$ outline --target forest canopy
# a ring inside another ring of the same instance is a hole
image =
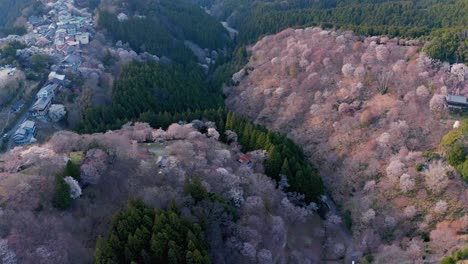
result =
[[[452,62],[466,62],[466,34],[468,22],[468,2],[463,0],[435,1],[431,0],[411,1],[391,0],[393,1],[373,0],[346,0],[320,1],[306,0],[271,1],[219,0],[191,0],[197,3],[211,9],[212,13],[221,19],[225,19],[235,28],[239,30],[238,41],[243,44],[253,43],[263,36],[277,33],[289,27],[299,27],[316,26],[346,30],[353,30],[356,34],[369,36],[374,35],[386,35],[390,37],[421,38],[428,40],[432,40],[436,43],[427,50],[433,58]],[[448,44],[447,49],[444,44]]]
[[[207,264],[211,263],[208,255],[207,246],[204,233],[201,227],[181,217],[177,209],[174,205],[167,211],[158,211],[146,205],[140,200],[133,200],[129,202],[127,210],[117,213],[113,218],[109,235],[105,238],[98,238],[95,254],[95,264],[120,263],[168,263]]]
[[[101,10],[99,13],[99,25],[108,30],[112,37],[117,40],[128,42],[133,49],[138,52],[142,52],[146,51],[159,56],[166,56],[180,63],[196,60],[194,56],[190,50],[183,44],[186,40],[194,42],[203,48],[216,49],[222,49],[225,45],[229,43],[229,39],[223,26],[213,17],[205,13],[200,7],[180,1],[166,0],[156,2],[154,1],[137,0],[131,2],[125,11],[139,14],[136,16],[131,15],[128,20],[123,21],[119,21],[116,15],[107,11]]]
[[[223,99],[219,92],[210,91],[209,86],[204,78],[204,74],[198,66],[190,64],[186,66],[173,63],[173,64],[164,65],[157,63],[142,63],[134,62],[122,68],[120,78],[114,85],[113,93],[112,97],[113,101],[111,105],[106,107],[90,109],[85,113],[82,123],[77,130],[81,132],[96,132],[119,128],[125,123],[132,120],[137,120],[142,113],[161,113],[165,112],[170,113],[185,112],[189,110],[206,109],[217,109],[223,105]]]

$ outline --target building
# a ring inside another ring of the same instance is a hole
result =
[[[64,67],[68,67],[77,68],[79,67],[81,63],[81,59],[79,56],[72,54],[67,56],[66,56],[62,62],[62,64]]]
[[[89,33],[80,33],[76,35],[76,41],[78,41],[81,45],[85,45],[89,44]]]
[[[65,81],[65,75],[57,74],[57,72],[53,71],[49,74],[48,79],[49,81],[54,83],[57,84],[63,84]]]
[[[48,97],[53,98],[58,87],[58,85],[54,83],[51,83],[45,86],[40,89],[36,96],[38,98],[36,99],[42,98],[46,98]]]
[[[45,117],[47,114],[48,110],[51,105],[52,101],[52,97],[40,97],[42,98],[38,98],[30,110],[31,116],[36,117]]]
[[[242,164],[244,164],[249,167],[252,167],[253,163],[249,155],[243,154],[239,156],[238,162]]]
[[[454,111],[468,111],[468,102],[466,97],[457,95],[450,94],[446,96],[447,105],[449,110]]]
[[[34,137],[36,136],[37,130],[35,123],[35,122],[28,120],[26,120],[26,121],[22,123],[13,136],[14,141],[18,144],[21,145],[29,144],[35,141]]]

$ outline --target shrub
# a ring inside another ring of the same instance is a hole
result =
[[[452,252],[451,255],[446,257],[442,259],[441,264],[454,264],[458,262],[456,261],[463,260],[467,260],[468,258],[468,247],[460,249],[458,249]]]
[[[423,167],[423,164],[419,163],[417,163],[415,167],[417,171],[422,171]]]
[[[440,158],[440,155],[438,153],[431,151],[426,151],[424,152],[423,152],[422,156],[428,160],[436,159]]]
[[[467,260],[468,258],[468,247],[461,249],[459,249],[455,250],[452,254],[456,260]]]
[[[449,256],[450,257],[444,257],[446,258],[442,259],[441,264],[455,264],[456,262],[453,258]]]
[[[362,258],[362,262],[360,263],[365,264],[369,264],[373,262],[374,260],[374,258],[372,254],[369,254],[367,255]]]

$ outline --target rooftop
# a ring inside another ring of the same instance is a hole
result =
[[[39,98],[34,104],[32,108],[33,111],[43,111],[50,103],[52,99],[51,97],[41,97],[43,98]]]
[[[15,133],[14,136],[16,138],[21,137],[25,137],[27,133],[25,129],[21,128],[18,128]]]
[[[449,94],[448,96],[447,94],[446,100],[447,98],[447,102],[466,104],[468,104],[466,97],[457,95]]]
[[[20,128],[25,129],[33,129],[35,126],[35,122],[30,120],[27,120],[21,124]]]
[[[247,163],[251,162],[251,160],[249,156],[245,154],[241,154],[243,155],[240,155],[239,160],[239,162],[243,163]]]

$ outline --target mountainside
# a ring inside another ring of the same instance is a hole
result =
[[[343,253],[344,248],[340,238],[332,233],[337,223],[330,221],[325,227],[313,208],[296,207],[286,198],[286,194],[275,186],[274,182],[262,172],[263,152],[250,152],[251,165],[239,163],[240,148],[235,142],[228,146],[219,142],[216,130],[210,127],[207,134],[200,133],[194,128],[211,124],[198,121],[184,126],[172,124],[167,131],[151,129],[148,125],[140,123],[103,134],[83,135],[62,131],[55,134],[46,144],[29,147],[19,147],[1,157],[0,166],[0,186],[2,209],[0,223],[2,235],[0,257],[4,263],[91,263],[97,236],[106,236],[113,213],[125,207],[128,198],[140,198],[153,208],[163,210],[176,205],[182,217],[201,226],[205,235],[212,263],[290,263],[319,262],[322,255],[329,251],[331,256]],[[145,255],[130,240],[125,252],[126,261],[151,257],[154,248]],[[98,263],[106,263],[107,252],[100,245]],[[65,179],[70,186],[64,197],[62,192],[67,185],[62,178],[68,175]],[[325,230],[327,230],[327,246],[323,248],[325,242]],[[135,247],[137,256],[133,257],[130,253]],[[110,239],[109,244],[115,243],[115,237]],[[75,199],[69,202],[70,195]]]
[[[424,258],[431,263],[439,260],[443,254],[466,242],[468,193],[466,184],[460,175],[437,154],[441,138],[451,130],[457,116],[448,115],[444,96],[449,92],[468,96],[468,67],[462,64],[452,65],[432,60],[420,52],[419,41],[401,42],[382,37],[362,38],[350,32],[327,31],[318,28],[288,29],[276,35],[265,37],[250,48],[250,62],[232,78],[238,85],[225,88],[227,108],[274,130],[283,132],[304,148],[311,161],[318,167],[322,177],[333,197],[342,208],[344,219],[352,229],[356,246],[365,253],[376,253],[376,263],[419,263]],[[461,132],[455,128],[453,134]]]
[[[120,40],[129,44],[132,49],[139,53],[145,51],[161,57],[165,56],[180,63],[185,63],[196,59],[194,55],[203,57],[201,63],[206,63],[205,58],[217,59],[217,55],[212,56],[212,51],[221,53],[230,42],[229,36],[219,21],[206,13],[198,6],[178,0],[173,1],[165,0],[158,1],[152,0],[136,0],[131,2],[113,1],[109,4],[103,1],[99,13],[99,25],[107,30],[116,41]]]
[[[26,17],[33,15],[40,14],[43,10],[43,5],[41,1],[27,0],[17,0],[13,1],[9,0],[0,0],[0,35],[17,34],[24,34],[25,30],[23,27],[25,26]],[[23,17],[20,20],[19,17]]]
[[[267,34],[274,34],[290,27],[297,27],[318,26],[329,29],[352,30],[357,34],[366,36],[383,35],[391,37],[418,38],[433,41],[427,49],[428,55],[434,58],[453,63],[460,62],[468,63],[468,38],[466,38],[468,21],[468,7],[467,2],[462,0],[440,1],[425,0],[419,1],[403,1],[397,0],[385,1],[363,0],[365,1],[345,0],[327,1],[321,0],[255,1],[221,0],[192,0],[205,8],[214,16],[226,21],[239,31],[238,42],[245,44],[254,43]]]
[[[257,1],[235,0],[190,0],[208,8],[211,14],[227,21],[240,31],[239,39],[244,42],[255,42],[261,35],[275,33],[290,27],[319,26],[330,28],[341,28],[368,35],[379,35],[384,34],[394,36],[419,37],[428,35],[434,30],[445,28],[466,27],[468,23],[468,6],[466,1],[460,0],[441,1],[425,0],[420,1],[382,0],[332,0],[302,0],[272,1],[261,0]]]
[[[155,263],[200,264],[219,263],[304,264],[373,263],[438,263],[449,264],[468,257],[468,120],[465,115],[448,111],[447,100],[466,101],[468,94],[468,1],[464,0],[105,0],[0,0],[0,95],[0,263]]]
[[[8,24],[10,24],[21,14],[21,10],[28,4],[29,4],[34,1],[28,0],[11,1],[9,0],[1,0],[0,3],[0,27],[2,27]]]

